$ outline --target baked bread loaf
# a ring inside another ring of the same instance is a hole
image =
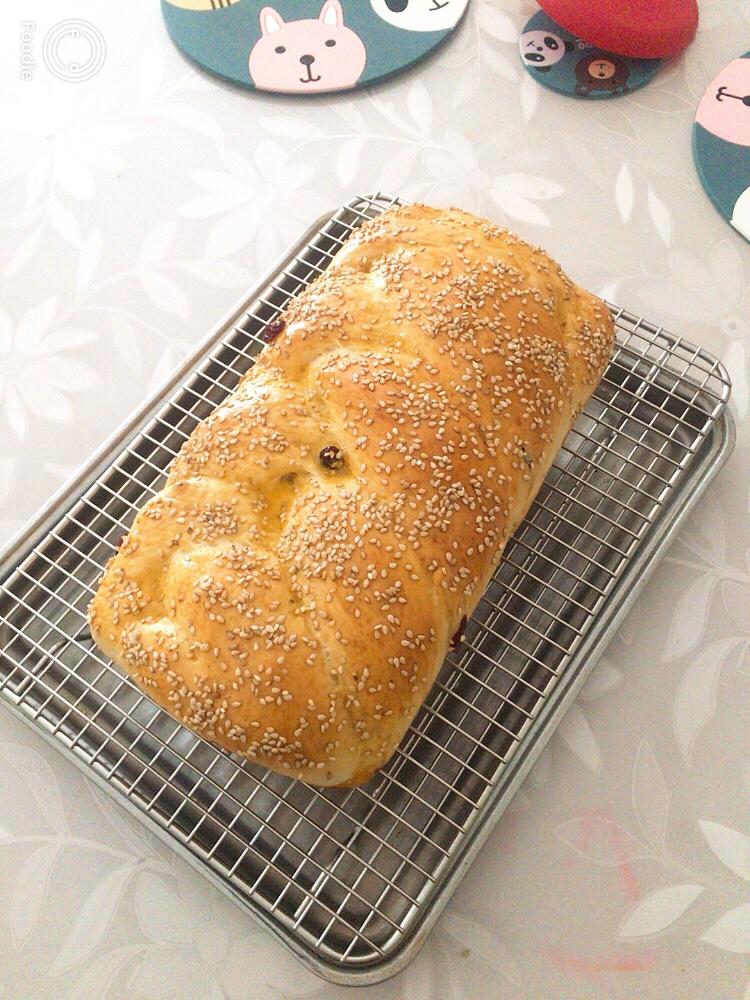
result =
[[[233,394],[197,427],[173,463],[165,489],[146,504],[106,571],[90,609],[90,627],[97,644],[158,704],[205,739],[273,770],[315,785],[352,785],[364,782],[391,757],[436,677],[452,640],[479,600],[509,538],[524,516],[573,421],[601,377],[613,344],[613,322],[604,304],[571,282],[547,255],[494,225],[457,210],[438,210],[419,205],[392,209],[355,232],[328,269],[267,328],[269,344]]]

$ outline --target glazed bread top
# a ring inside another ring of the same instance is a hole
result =
[[[604,370],[614,341],[611,317],[602,302],[572,284],[548,256],[498,227],[463,212],[416,206],[394,208],[358,229],[325,272],[267,328],[268,346],[231,396],[197,427],[173,463],[164,490],[147,503],[106,570],[90,611],[91,631],[102,650],[125,669],[151,697],[191,729],[225,749],[293,777],[324,786],[363,782],[391,756],[431,686],[461,621],[474,609],[512,531],[524,516],[561,442]]]

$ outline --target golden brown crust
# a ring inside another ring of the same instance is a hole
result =
[[[163,707],[200,735],[253,761],[316,785],[359,784],[389,759],[434,681],[453,635],[479,599],[510,535],[525,514],[570,426],[603,372],[613,344],[612,318],[601,302],[571,283],[548,256],[497,227],[462,212],[411,206],[392,210],[357,230],[326,273],[286,308],[281,331],[231,396],[193,433],[172,466],[165,489],[145,506],[104,575],[90,611],[91,630],[99,646]]]

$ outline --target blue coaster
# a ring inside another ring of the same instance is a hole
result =
[[[693,150],[696,166],[703,186],[720,214],[738,230],[746,239],[750,240],[750,51],[727,65],[711,82],[699,105],[693,131]]]
[[[660,67],[662,60],[629,58],[596,48],[577,38],[558,25],[543,11],[539,11],[528,21],[518,42],[522,61],[528,72],[543,85],[559,93],[590,99],[603,99],[624,95],[649,83]]]
[[[206,69],[226,79],[250,88],[281,93],[308,94],[345,90],[373,83],[413,65],[441,44],[457,26],[470,0],[275,0],[271,4],[258,0],[162,0],[162,11],[170,36],[179,48]]]

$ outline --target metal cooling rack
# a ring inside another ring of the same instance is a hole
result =
[[[724,369],[709,353],[617,308],[618,347],[604,380],[567,439],[535,503],[511,543],[467,630],[466,642],[448,659],[424,706],[390,764],[361,789],[319,791],[242,762],[194,736],[159,709],[93,647],[86,628],[86,609],[104,565],[141,505],[162,486],[168,464],[194,427],[232,390],[262,348],[261,329],[289,299],[324,270],[353,228],[395,203],[393,198],[359,198],[311,229],[263,285],[214,331],[159,395],[115,435],[73,483],[58,495],[0,562],[0,695],[7,704],[198,868],[261,920],[316,972],[331,981],[354,984],[376,983],[397,971],[414,955],[458,881],[570,702],[679,523],[731,450],[734,429],[726,408],[730,385]]]

